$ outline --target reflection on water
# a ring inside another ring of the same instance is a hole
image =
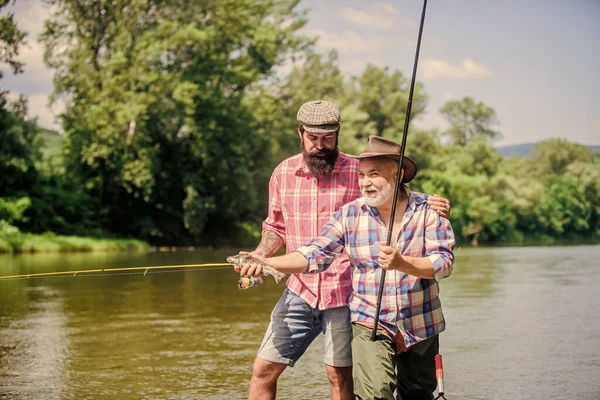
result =
[[[268,322],[269,315],[283,289],[269,278],[264,286],[245,291],[238,291],[236,275],[228,268],[172,272],[142,275],[88,276],[0,281],[0,398],[21,399],[83,399],[102,398],[135,399],[244,399],[254,356]],[[441,335],[448,399],[600,399],[600,303],[593,299],[600,288],[599,246],[580,247],[473,249],[458,250],[453,276],[441,282],[441,294],[449,329]],[[114,267],[222,262],[231,251],[207,252],[31,255],[16,257],[0,257],[0,275]],[[319,338],[302,359],[282,376],[278,391],[282,399],[322,399],[330,397],[322,359],[322,343]]]
[[[0,346],[2,381],[0,388],[0,394],[3,390],[22,393],[39,398],[59,398],[67,370],[68,354],[68,338],[66,324],[67,319],[65,315],[62,300],[57,291],[50,287],[24,287],[23,291],[26,309],[22,308],[23,314],[16,314],[11,318],[7,318],[2,311],[0,328],[2,328]],[[1,300],[3,310],[7,304]],[[5,376],[8,384],[6,389],[4,381]]]

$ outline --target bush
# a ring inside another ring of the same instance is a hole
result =
[[[0,237],[0,253],[12,253],[13,249],[12,245],[7,241]]]

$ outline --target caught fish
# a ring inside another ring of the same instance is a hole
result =
[[[227,262],[234,265],[240,266],[240,267],[246,264],[255,265],[260,265],[262,268],[262,275],[266,276],[272,275],[277,283],[287,276],[285,274],[276,270],[266,263],[254,257],[247,255],[235,255],[233,256],[227,257]]]
[[[257,277],[251,276],[249,277],[241,277],[238,281],[238,288],[241,290],[249,289],[255,286],[262,285],[263,281],[261,277]]]

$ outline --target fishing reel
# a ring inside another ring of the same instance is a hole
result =
[[[251,276],[249,277],[241,277],[238,281],[238,287],[240,290],[244,290],[249,289],[255,286],[258,286],[263,284],[263,279],[260,277],[255,277]]]

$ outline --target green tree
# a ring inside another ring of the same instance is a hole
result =
[[[12,103],[8,101],[7,92],[0,90],[0,196],[5,196],[14,192],[19,192],[30,187],[35,180],[37,174],[34,163],[39,155],[35,142],[35,123],[26,121],[27,105],[26,100],[22,97]],[[0,17],[0,65],[7,64],[11,67],[14,74],[22,73],[23,64],[18,58],[20,47],[25,43],[26,33],[17,28],[12,12]],[[11,2],[8,0],[0,0],[0,11]],[[0,80],[3,75],[0,69]]]
[[[481,175],[492,177],[497,173],[503,160],[502,156],[493,148],[488,145],[485,139],[481,138],[477,138],[468,142],[464,147],[459,145],[446,146],[443,150],[432,159],[431,168],[442,171],[447,170],[462,174],[474,176]]]
[[[565,139],[556,138],[543,141],[537,144],[532,151],[536,166],[535,172],[538,176],[542,176],[550,174],[555,175],[563,175],[567,170],[570,165],[577,162],[582,163],[593,163],[596,159],[596,155],[585,146],[570,142]]]
[[[422,190],[428,193],[437,193],[449,199],[453,206],[451,219],[454,231],[458,240],[468,240],[476,247],[480,242],[489,243],[505,241],[513,239],[515,235],[516,218],[510,206],[510,199],[514,197],[514,192],[509,183],[510,178],[502,175],[495,176],[491,179],[485,175],[469,175],[456,171],[449,170],[444,172],[435,171],[429,171],[429,178],[422,185]]]
[[[408,104],[410,81],[398,70],[391,71],[386,67],[379,67],[369,64],[360,76],[353,79],[353,92],[351,96],[356,102],[358,110],[365,113],[368,117],[368,123],[373,123],[374,131],[368,133],[386,137],[390,139],[400,141],[402,136]],[[417,82],[414,89],[411,110],[411,121],[424,111],[428,99],[421,84]]]
[[[488,140],[494,140],[502,137],[499,132],[492,129],[498,122],[496,118],[495,111],[481,102],[476,102],[472,97],[465,97],[460,100],[455,100],[449,101],[442,107],[440,111],[447,119],[451,126],[445,134],[450,137],[452,143],[461,146],[466,146],[471,139],[478,137],[482,137]]]
[[[262,82],[252,86],[249,96],[244,99],[244,103],[251,112],[255,122],[253,131],[271,140],[273,160],[275,164],[299,151],[299,139],[297,133],[298,123],[296,118],[298,109],[306,101],[321,99],[331,101],[341,107],[344,98],[345,80],[337,65],[338,55],[334,50],[324,55],[309,51],[299,61],[297,58],[289,74],[274,81]],[[342,117],[345,122],[347,114],[343,109]],[[343,122],[342,135],[348,125]]]
[[[574,178],[569,176],[555,178],[548,188],[534,212],[536,223],[533,230],[539,235],[545,235],[556,238],[561,237],[565,238],[576,237],[590,228],[589,223],[592,210],[591,204],[587,200],[584,193]]]
[[[37,132],[35,121],[26,121],[27,105],[24,98],[9,104],[5,95],[0,93],[0,197],[29,191],[36,181],[38,173],[35,164],[40,157],[39,144],[36,137]]]
[[[12,69],[14,74],[22,72],[23,63],[18,58],[20,48],[25,42],[27,34],[19,29],[14,22],[14,14],[8,12],[8,14],[0,17],[0,64],[7,63]],[[0,11],[10,3],[10,0],[0,0]],[[2,70],[0,70],[0,80],[3,75]]]
[[[63,126],[67,134],[67,169],[86,186],[90,195],[99,199],[97,216],[105,229],[123,234],[141,235],[145,239],[183,244],[191,238],[211,240],[228,235],[237,228],[236,221],[252,220],[257,201],[254,177],[270,159],[263,157],[270,141],[259,135],[247,134],[254,121],[244,99],[251,84],[271,76],[273,66],[281,63],[291,53],[303,48],[308,41],[294,33],[305,23],[302,12],[295,11],[298,0],[264,1],[241,0],[174,2],[148,0],[94,1],[50,0],[58,11],[45,25],[46,62],[55,69],[55,96],[65,96],[67,106],[63,118]]]

